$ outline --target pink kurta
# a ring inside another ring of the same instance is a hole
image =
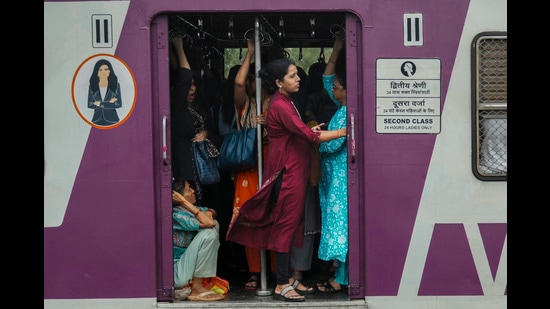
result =
[[[319,132],[314,132],[302,121],[298,112],[290,98],[283,94],[276,92],[272,97],[267,114],[268,154],[263,175],[263,184],[259,191],[242,205],[237,216],[231,221],[227,234],[227,240],[236,242],[246,246],[282,252],[289,252],[292,246],[302,247],[304,231],[304,203],[310,168],[310,144],[319,142]],[[270,203],[270,197],[274,188],[275,181],[278,176],[282,176],[282,181],[277,203]]]

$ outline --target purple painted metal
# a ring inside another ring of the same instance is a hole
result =
[[[131,67],[135,75],[139,96],[131,118],[114,131],[91,130],[63,223],[59,228],[44,228],[44,297],[49,299],[157,297],[161,300],[171,299],[170,286],[172,280],[170,230],[170,175],[161,156],[161,118],[169,112],[167,84],[166,18],[156,16],[162,13],[182,11],[181,0],[157,1],[131,0],[116,54]],[[355,115],[357,156],[349,171],[350,237],[350,285],[354,291],[350,297],[397,295],[406,256],[435,140],[435,135],[421,135],[377,134],[375,128],[375,61],[382,57],[440,58],[442,63],[441,97],[445,98],[469,1],[416,1],[405,0],[383,1],[307,1],[281,0],[267,4],[256,1],[243,1],[240,5],[225,1],[188,1],[185,6],[186,12],[305,12],[312,3],[316,11],[342,10],[350,12],[346,22],[356,35],[354,46],[347,46],[348,93],[358,95],[350,97],[347,110]],[[480,295],[479,285],[456,287],[442,285],[437,269],[447,239],[453,239],[457,246],[464,246],[464,234],[458,225],[437,225],[420,292],[424,295]],[[401,36],[403,12],[420,12],[424,14],[425,43],[423,47],[404,47]],[[483,227],[489,239],[502,233],[499,227]],[[459,276],[464,269],[473,267],[467,258],[456,258],[466,264],[454,275]],[[499,252],[491,252],[492,267]]]

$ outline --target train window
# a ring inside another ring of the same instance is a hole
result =
[[[475,37],[472,46],[472,67],[473,97],[472,101],[473,131],[473,171],[477,178],[484,180],[507,180],[507,37],[506,33],[497,32],[495,33],[482,33]]]

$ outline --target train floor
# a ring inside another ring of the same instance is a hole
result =
[[[188,300],[180,301],[176,301],[173,303],[160,305],[157,307],[178,308],[272,308],[288,307],[317,308],[367,308],[366,304],[364,300],[350,300],[348,296],[348,290],[345,285],[340,291],[330,293],[321,292],[317,290],[313,293],[305,296],[306,300],[303,302],[288,302],[272,299],[273,291],[276,285],[274,275],[268,270],[264,287],[259,281],[258,290],[249,290],[245,288],[245,283],[249,278],[249,274],[246,268],[246,258],[242,249],[237,246],[231,247],[225,247],[222,245],[219,252],[218,267],[217,272],[218,276],[229,281],[229,290],[224,300],[216,301],[192,301]],[[330,263],[317,259],[314,255],[311,270],[302,273],[302,278],[301,282],[308,286],[315,287],[317,282],[323,282],[332,276],[330,269]],[[266,265],[270,265],[269,260],[269,254],[266,254]]]

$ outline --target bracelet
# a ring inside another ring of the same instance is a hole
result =
[[[329,57],[329,62],[332,63],[336,64],[336,61],[331,61]]]
[[[338,134],[337,138],[340,138],[341,136],[340,130],[338,130],[340,129],[336,130]]]
[[[195,218],[201,211],[200,209],[194,214]]]

